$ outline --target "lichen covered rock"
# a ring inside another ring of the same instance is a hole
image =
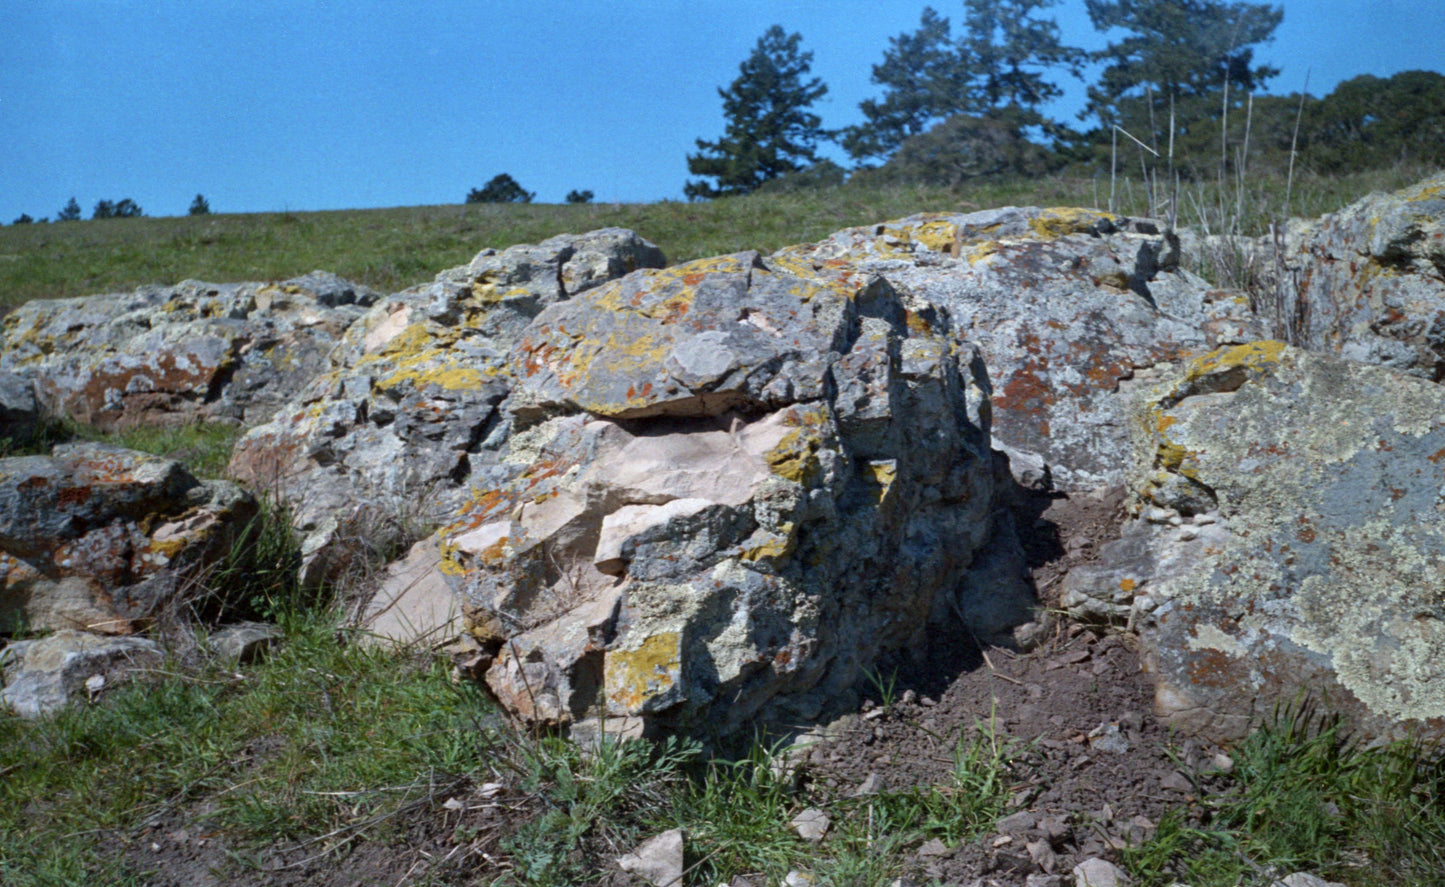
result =
[[[1395,192],[1373,194],[1335,213],[1292,230],[1283,259],[1287,274],[1281,284],[1287,294],[1284,322],[1295,328],[1301,347],[1338,354],[1356,361],[1378,364],[1436,381],[1445,380],[1445,173]]]
[[[1138,449],[1130,484],[1140,515],[1090,570],[1076,570],[1066,579],[1065,606],[1076,612],[1131,620],[1138,629],[1157,679],[1159,713],[1185,731],[1232,739],[1303,691],[1346,715],[1352,727],[1371,737],[1391,737],[1413,729],[1445,734],[1445,605],[1438,577],[1445,568],[1445,391],[1425,381],[1267,341],[1212,352],[1151,392],[1138,412]]]
[[[1011,455],[1017,479],[1027,485],[1079,490],[1119,484],[1129,457],[1128,421],[1129,389],[1137,372],[1200,354],[1218,345],[1256,339],[1260,334],[1243,295],[1215,290],[1178,266],[1178,242],[1153,221],[1072,208],[1005,208],[965,214],[932,214],[842,231],[816,244],[787,248],[769,261],[801,275],[862,282],[880,276],[901,294],[912,327],[948,329],[956,340],[976,343],[993,382],[993,443]]]
[[[231,549],[243,527],[256,513],[254,497],[227,481],[198,481],[176,462],[104,444],[86,443],[55,446],[52,455],[0,458],[0,631],[70,629],[126,635],[166,606],[184,604],[183,593],[196,590],[200,572]]]
[[[485,680],[506,705],[532,720],[563,725],[594,716],[680,728],[736,729],[757,715],[806,717],[853,684],[882,652],[925,648],[930,625],[997,639],[1031,615],[1020,559],[987,588],[966,580],[994,533],[994,475],[988,446],[988,382],[974,349],[910,325],[903,299],[881,280],[860,286],[834,279],[800,278],[746,253],[628,276],[543,311],[520,337],[512,353],[511,438],[474,497],[441,532],[443,568],[460,594],[473,632],[495,656]],[[1018,544],[1000,533],[1004,562]]]
[[[468,479],[496,458],[510,431],[510,415],[499,406],[512,390],[509,352],[516,337],[543,308],[637,268],[663,265],[661,251],[629,230],[611,228],[580,235],[560,235],[540,244],[482,251],[470,264],[438,273],[435,281],[379,300],[340,338],[325,367],[268,423],[253,429],[237,443],[230,468],[232,475],[266,488],[277,487],[288,497],[304,539],[308,582],[325,580],[347,534],[364,533],[375,542],[388,533],[407,535],[395,522],[434,526],[467,498]]]
[[[377,295],[323,271],[279,283],[212,284],[189,280],[172,287],[141,287],[134,292],[29,302],[5,317],[0,340],[0,369],[32,380],[46,412],[102,427],[232,420],[252,424],[263,420],[325,368],[325,356],[339,336]]]

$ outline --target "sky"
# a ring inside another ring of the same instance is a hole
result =
[[[97,200],[131,198],[150,216],[183,215],[196,194],[204,194],[214,212],[298,211],[455,203],[499,173],[509,173],[540,202],[561,202],[570,190],[592,190],[600,202],[680,200],[696,138],[716,139],[725,128],[718,89],[730,83],[761,35],[774,23],[798,33],[829,93],[815,108],[829,129],[861,122],[858,102],[881,94],[869,77],[894,35],[917,30],[924,2],[910,0],[566,0],[0,0],[0,224],[24,214],[53,217],[73,195],[88,218]],[[1256,59],[1282,69],[1269,92],[1309,91],[1320,96],[1348,77],[1422,69],[1445,72],[1445,4],[1438,0],[1290,0],[1274,41],[1257,50]],[[1082,0],[1064,0],[1053,9],[1067,43],[1100,49],[1108,38],[1091,30]],[[1061,75],[1066,94],[1053,113],[1068,118],[1082,105],[1084,86]],[[932,5],[959,25],[964,14],[960,0],[933,0]]]

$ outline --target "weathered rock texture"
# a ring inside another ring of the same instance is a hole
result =
[[[434,526],[467,498],[467,483],[480,468],[494,461],[510,430],[510,416],[499,407],[510,391],[508,354],[518,333],[545,307],[638,268],[662,266],[662,252],[630,231],[606,229],[582,235],[562,235],[538,244],[483,251],[468,265],[441,272],[434,282],[380,300],[344,334],[325,365],[283,411],[239,441],[231,466],[234,475],[267,488],[279,486],[289,497],[305,539],[308,579],[324,578],[340,538],[355,533],[404,536],[421,525]]]
[[[1285,303],[1286,322],[1296,327],[1299,344],[1312,350],[1332,352],[1357,361],[1380,364],[1436,381],[1445,380],[1445,173],[1391,194],[1374,194],[1292,232],[1284,261],[1289,275],[1283,286],[1295,296]]]
[[[29,444],[39,433],[42,420],[31,380],[0,370],[0,452],[9,447],[20,447]]]
[[[0,693],[0,707],[6,707],[25,717],[37,717],[54,712],[72,701],[96,697],[106,690],[124,681],[138,668],[159,666],[164,656],[152,640],[132,637],[109,637],[65,628],[44,638],[12,642],[0,650],[0,672],[4,686]]]
[[[956,340],[976,343],[993,383],[993,442],[1011,455],[1016,476],[1025,484],[1079,490],[1121,483],[1129,455],[1128,418],[1130,383],[1137,371],[1202,353],[1216,346],[1260,337],[1245,296],[1216,290],[1178,266],[1178,243],[1155,222],[1084,210],[1010,207],[967,214],[932,214],[842,231],[819,243],[784,249],[769,260],[796,273],[862,281],[880,275],[908,301],[922,306],[908,317],[914,326],[947,328]]]
[[[231,482],[198,481],[176,462],[103,444],[84,443],[56,446],[51,456],[0,458],[0,631],[66,628],[125,635],[191,588],[199,572],[231,548],[241,528],[256,512],[255,499]]]
[[[42,406],[48,413],[99,426],[234,420],[252,424],[262,421],[326,367],[325,357],[337,338],[377,295],[323,271],[280,283],[211,284],[191,280],[172,287],[143,287],[131,293],[29,302],[5,317],[0,342],[0,369],[33,381]]]
[[[1069,575],[1064,604],[1077,613],[1133,620],[1157,675],[1159,713],[1189,733],[1232,739],[1300,691],[1309,691],[1369,736],[1389,737],[1417,727],[1437,736],[1445,732],[1445,605],[1439,578],[1445,566],[1445,390],[1422,380],[1265,341],[1213,352],[1152,392],[1140,411],[1139,450],[1130,482],[1142,514],[1102,556],[1101,566]]]
[[[905,299],[884,281],[790,274],[747,252],[658,271],[662,255],[631,232],[611,229],[483,255],[432,283],[381,301],[347,332],[331,355],[331,369],[237,446],[232,472],[278,486],[296,505],[315,565],[362,513],[408,511],[407,520],[440,520],[441,565],[491,663],[485,679],[507,704],[530,719],[561,724],[598,714],[687,726],[735,727],[781,694],[803,713],[854,682],[882,650],[923,646],[928,623],[965,621],[979,635],[998,637],[1030,616],[1020,551],[1007,528],[995,534],[994,466],[988,446],[988,387],[976,350],[949,338],[946,319],[920,299]]]
[[[988,388],[976,350],[909,323],[910,309],[887,284],[799,278],[744,253],[632,275],[545,310],[522,335],[510,358],[515,388],[505,405],[515,425],[504,457],[475,488],[475,498],[441,534],[444,570],[462,595],[474,631],[496,654],[485,680],[502,700],[531,720],[566,724],[594,713],[599,702],[609,717],[727,732],[769,707],[772,715],[806,717],[858,680],[882,651],[925,648],[929,625],[965,625],[990,639],[1027,620],[1031,601],[1011,534],[983,554],[994,529],[994,473],[987,441]],[[996,584],[977,582],[969,567],[985,569]]]

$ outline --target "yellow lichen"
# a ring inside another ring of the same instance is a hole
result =
[[[785,522],[779,528],[779,532],[766,534],[760,543],[745,549],[741,555],[743,560],[752,561],[768,560],[773,561],[781,561],[790,556],[796,547],[796,526],[790,522]]]
[[[976,265],[980,262],[995,254],[999,251],[1000,245],[998,241],[992,240],[979,243],[969,254],[967,258],[970,265]]]
[[[1240,367],[1252,370],[1263,370],[1279,363],[1288,346],[1284,342],[1273,340],[1262,340],[1235,346],[1222,347],[1192,361],[1186,370],[1186,381],[1191,382],[1230,369]]]
[[[818,436],[806,429],[794,429],[785,434],[778,444],[765,454],[765,458],[774,474],[796,483],[810,485],[821,476],[821,463],[817,455],[823,443]]]
[[[604,665],[604,685],[608,701],[629,711],[637,711],[650,699],[665,694],[676,686],[680,676],[681,664],[681,635],[677,632],[660,632],[646,638],[635,650],[611,650],[606,653]]]
[[[1036,236],[1045,239],[1053,239],[1067,235],[1090,232],[1102,220],[1113,221],[1116,217],[1111,214],[1085,209],[1069,207],[1054,207],[1043,210],[1039,216],[1029,221],[1029,226]]]

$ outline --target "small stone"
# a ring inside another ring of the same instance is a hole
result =
[[[813,876],[804,872],[797,870],[791,870],[785,877],[783,881],[784,887],[813,887],[815,880]]]
[[[1076,865],[1072,871],[1076,887],[1124,887],[1132,882],[1119,868],[1103,859],[1090,858]]]
[[[1345,887],[1341,883],[1326,880],[1310,873],[1294,873],[1274,882],[1270,887]]]
[[[791,825],[800,837],[811,843],[821,842],[826,835],[831,823],[829,818],[824,811],[816,808],[807,808],[791,819]]]
[[[1062,887],[1062,879],[1060,876],[1051,874],[1036,874],[1028,875],[1025,882],[1025,887]]]
[[[878,794],[886,789],[886,778],[880,774],[875,772],[871,772],[853,793],[853,797],[858,797]]]
[[[1216,772],[1228,774],[1234,770],[1235,763],[1231,756],[1223,752],[1217,752],[1211,759],[1211,766]]]
[[[1038,868],[1047,873],[1052,873],[1057,866],[1057,857],[1048,840],[1038,840],[1026,842],[1026,849],[1032,861]]]
[[[999,820],[996,827],[1001,834],[1020,834],[1035,827],[1036,819],[1033,814],[1025,810],[1007,816]]]
[[[630,853],[618,859],[618,864],[622,869],[643,879],[656,887],[677,887],[682,884],[684,868],[684,835],[681,829],[672,829],[647,840]]]
[[[1160,780],[1160,783],[1163,788],[1170,790],[1189,793],[1194,790],[1193,782],[1184,774],[1178,771],[1173,771]]]
[[[932,858],[945,856],[949,855],[950,851],[948,847],[941,839],[933,838],[923,844],[916,853],[921,858]]]
[[[1088,736],[1090,746],[1099,751],[1112,754],[1123,754],[1129,751],[1130,745],[1117,724],[1105,723],[1091,731]]]
[[[1038,827],[1051,842],[1056,845],[1066,841],[1073,832],[1063,816],[1054,815],[1046,817],[1038,821]]]

